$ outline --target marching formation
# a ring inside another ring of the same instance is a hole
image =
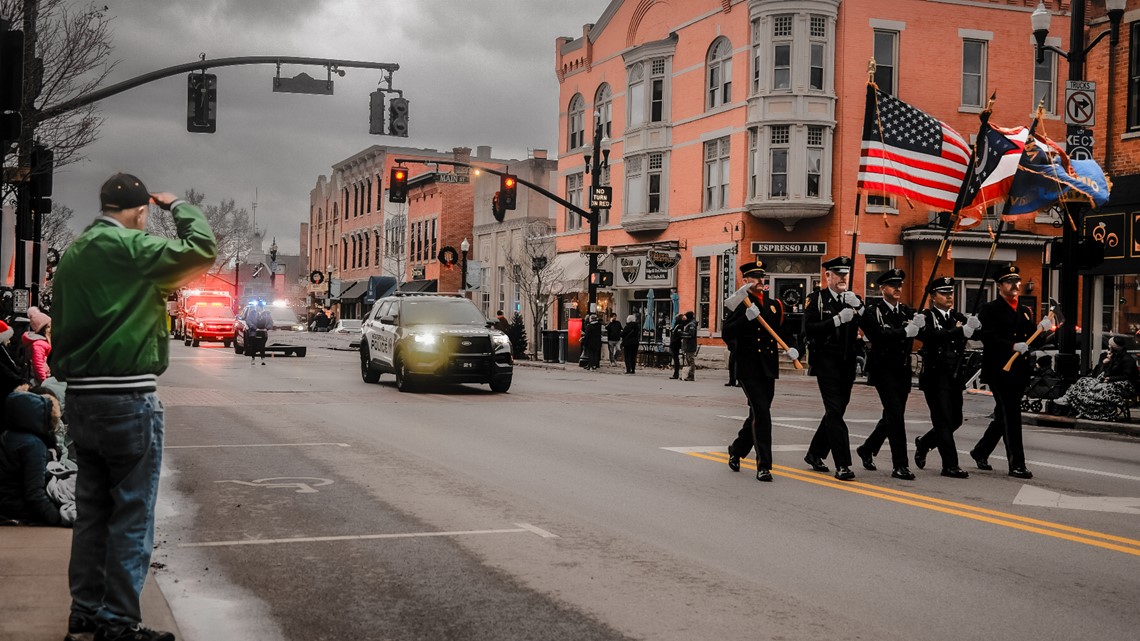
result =
[[[947,276],[935,279],[926,287],[931,303],[928,309],[916,310],[902,302],[906,272],[893,268],[876,279],[882,298],[868,304],[848,288],[852,259],[844,255],[824,262],[825,286],[807,297],[799,338],[810,363],[808,373],[816,378],[824,413],[803,460],[815,472],[830,473],[826,460],[830,453],[839,481],[854,480],[850,437],[844,417],[856,378],[858,342],[861,336],[869,345],[866,363],[868,383],[875,387],[883,407],[882,416],[867,439],[854,450],[865,470],[877,470],[874,460],[885,442],[890,446],[893,479],[912,480],[905,427],[905,409],[912,385],[911,355],[915,340],[921,341],[922,370],[918,382],[930,411],[931,429],[915,438],[914,465],[925,470],[928,455],[936,449],[941,459],[941,476],[963,479],[970,476],[959,464],[953,433],[963,424],[963,395],[970,372],[964,365],[967,340],[980,340],[983,344],[981,378],[992,390],[995,404],[994,418],[970,454],[980,470],[993,470],[988,460],[1000,440],[1005,442],[1010,477],[1030,479],[1023,450],[1020,402],[1030,378],[1031,367],[1024,355],[1043,340],[1054,325],[1049,317],[1035,323],[1031,309],[1019,303],[1021,279],[1017,265],[1005,265],[992,274],[1000,296],[981,307],[976,317],[954,309],[955,279]],[[749,415],[728,452],[730,469],[739,472],[741,459],[756,449],[757,481],[772,482],[772,408],[781,350],[799,367],[800,348],[792,347],[783,303],[767,293],[765,263],[761,258],[739,266],[744,285],[727,300],[723,337],[736,363],[736,374],[749,404]]]

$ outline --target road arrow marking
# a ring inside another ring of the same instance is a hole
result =
[[[1044,489],[1024,484],[1012,503],[1021,505],[1130,514],[1140,514],[1140,497],[1086,497],[1070,496]]]

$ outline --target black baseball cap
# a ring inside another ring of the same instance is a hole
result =
[[[106,211],[120,211],[134,208],[149,204],[151,197],[144,184],[135,176],[124,173],[118,173],[109,178],[103,185],[100,192],[101,210]]]

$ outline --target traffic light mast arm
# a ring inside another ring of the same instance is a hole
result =
[[[399,70],[399,64],[392,63],[281,56],[242,56],[209,60],[202,60],[153,71],[104,88],[95,90],[59,104],[46,107],[38,111],[37,120],[41,122],[156,80],[195,71],[203,71],[216,67],[267,64],[319,65],[329,68],[337,67],[375,69],[379,69],[393,72]]]
[[[597,223],[593,216],[590,212],[579,207],[539,186],[512,174],[505,172],[459,161],[427,160],[397,158],[393,161],[399,164],[407,164],[411,163],[428,165],[429,164],[457,166],[472,168],[498,176],[511,176],[519,183],[543,195],[577,214],[591,223]]]

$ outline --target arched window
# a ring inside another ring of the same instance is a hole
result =
[[[727,38],[721,37],[715,40],[709,50],[707,61],[707,83],[706,108],[711,109],[731,102],[732,66],[732,46]]]
[[[602,125],[605,136],[612,137],[611,131],[612,125],[612,92],[608,83],[603,83],[598,89],[596,93],[594,102],[595,122],[595,126],[599,123]]]
[[[567,151],[576,149],[584,145],[584,100],[580,94],[576,94],[569,103],[568,116],[568,144]]]

